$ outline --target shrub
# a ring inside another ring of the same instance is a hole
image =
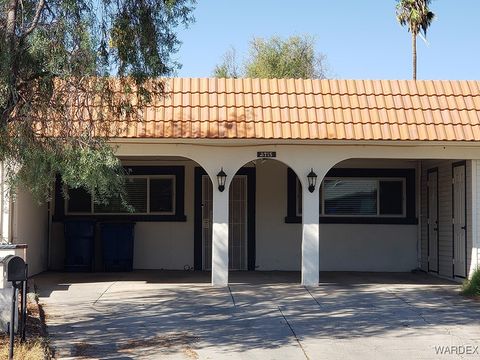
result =
[[[477,268],[474,272],[470,279],[466,279],[463,284],[462,289],[462,295],[473,296],[480,296],[480,268]]]

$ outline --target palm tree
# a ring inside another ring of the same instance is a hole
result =
[[[402,26],[407,26],[412,36],[412,51],[413,73],[413,79],[416,80],[417,76],[417,56],[416,43],[417,35],[422,35],[426,37],[427,30],[431,24],[435,16],[435,14],[428,8],[432,0],[397,0],[396,13],[397,19]]]

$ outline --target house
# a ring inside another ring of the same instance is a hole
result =
[[[73,219],[91,219],[99,222],[112,220],[136,222],[133,266],[137,269],[177,269],[212,270],[212,285],[227,285],[230,270],[280,270],[301,271],[303,285],[318,285],[320,271],[353,271],[408,272],[416,268],[439,276],[459,280],[469,276],[479,264],[480,148],[480,81],[445,81],[241,79],[201,79],[175,78],[166,81],[167,96],[144,111],[144,121],[135,123],[111,141],[128,172],[127,189],[135,212],[127,213],[114,204],[100,207],[82,190],[72,191],[66,201],[58,190],[51,204],[36,207],[28,193],[20,191],[15,200],[3,197],[1,223],[2,235],[12,243],[28,243],[30,273],[36,273],[48,269],[63,270],[65,256],[64,222]],[[96,270],[101,269],[100,253],[96,251]]]

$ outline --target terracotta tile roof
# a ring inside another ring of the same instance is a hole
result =
[[[124,137],[212,139],[299,139],[322,140],[388,140],[467,141],[480,140],[480,81],[338,80],[248,79],[223,79],[176,78],[167,80],[166,88],[167,96],[144,111],[143,120],[123,133]]]

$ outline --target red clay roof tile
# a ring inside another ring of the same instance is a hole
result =
[[[310,80],[276,79],[217,79],[175,78],[166,80],[164,97],[142,111],[141,120],[126,124],[119,119],[111,119],[111,127],[122,129],[118,137],[216,139],[253,138],[287,140],[291,139],[326,140],[429,140],[480,141],[480,81],[458,81],[364,80]]]

